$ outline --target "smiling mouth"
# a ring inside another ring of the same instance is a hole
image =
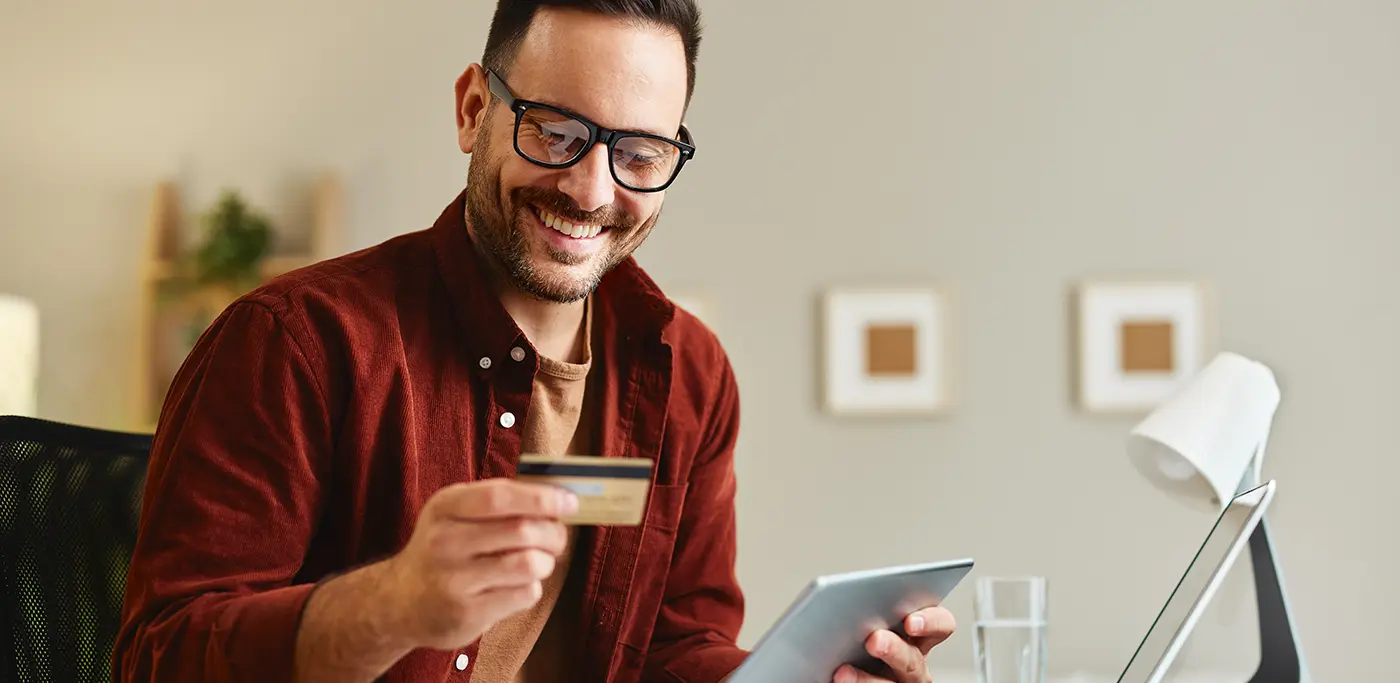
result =
[[[543,224],[561,234],[578,240],[590,239],[597,236],[608,228],[604,226],[573,223],[538,207],[531,206]]]

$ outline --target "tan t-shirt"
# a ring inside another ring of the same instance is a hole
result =
[[[566,585],[577,536],[574,527],[570,527],[566,550],[558,560],[554,572],[543,583],[543,596],[534,606],[497,623],[484,634],[471,680],[475,683],[552,683],[565,680],[568,667],[562,647],[571,641],[570,632],[578,622],[578,592]],[[586,310],[584,327],[585,361],[579,365],[541,357],[539,371],[536,375],[529,409],[523,421],[522,453],[592,455],[592,433],[586,411],[586,380],[592,364],[591,347],[591,301]]]

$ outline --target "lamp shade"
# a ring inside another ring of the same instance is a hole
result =
[[[0,294],[0,415],[12,415],[35,416],[37,409],[37,393],[39,338],[39,318],[37,306],[31,301],[14,295]]]
[[[1252,465],[1257,479],[1264,447],[1281,394],[1271,370],[1263,364],[1233,353],[1225,352],[1218,355],[1180,389],[1131,430],[1126,450],[1134,466],[1152,483],[1187,505],[1220,510],[1233,498]]]

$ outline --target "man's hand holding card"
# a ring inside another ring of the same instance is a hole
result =
[[[384,630],[404,652],[417,647],[452,649],[479,638],[493,623],[534,603],[541,596],[541,581],[550,575],[566,543],[566,530],[561,520],[579,511],[576,496],[556,487],[519,482],[504,477],[451,485],[436,492],[423,506],[405,549],[383,562],[366,568],[357,580],[375,593],[374,603],[393,608]]]
[[[426,646],[449,650],[480,637],[493,623],[534,603],[540,597],[540,582],[552,573],[557,558],[566,546],[566,525],[640,525],[650,486],[652,461],[645,459],[527,455],[521,459],[516,478],[495,478],[449,486],[430,497],[421,511],[407,546],[397,555],[371,569],[371,582],[382,595],[379,603],[397,607],[389,631],[402,640],[403,649]]]

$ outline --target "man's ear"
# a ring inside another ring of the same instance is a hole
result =
[[[455,85],[456,118],[459,147],[464,154],[472,154],[477,134],[485,119],[492,101],[486,73],[482,65],[473,63],[458,78]]]

